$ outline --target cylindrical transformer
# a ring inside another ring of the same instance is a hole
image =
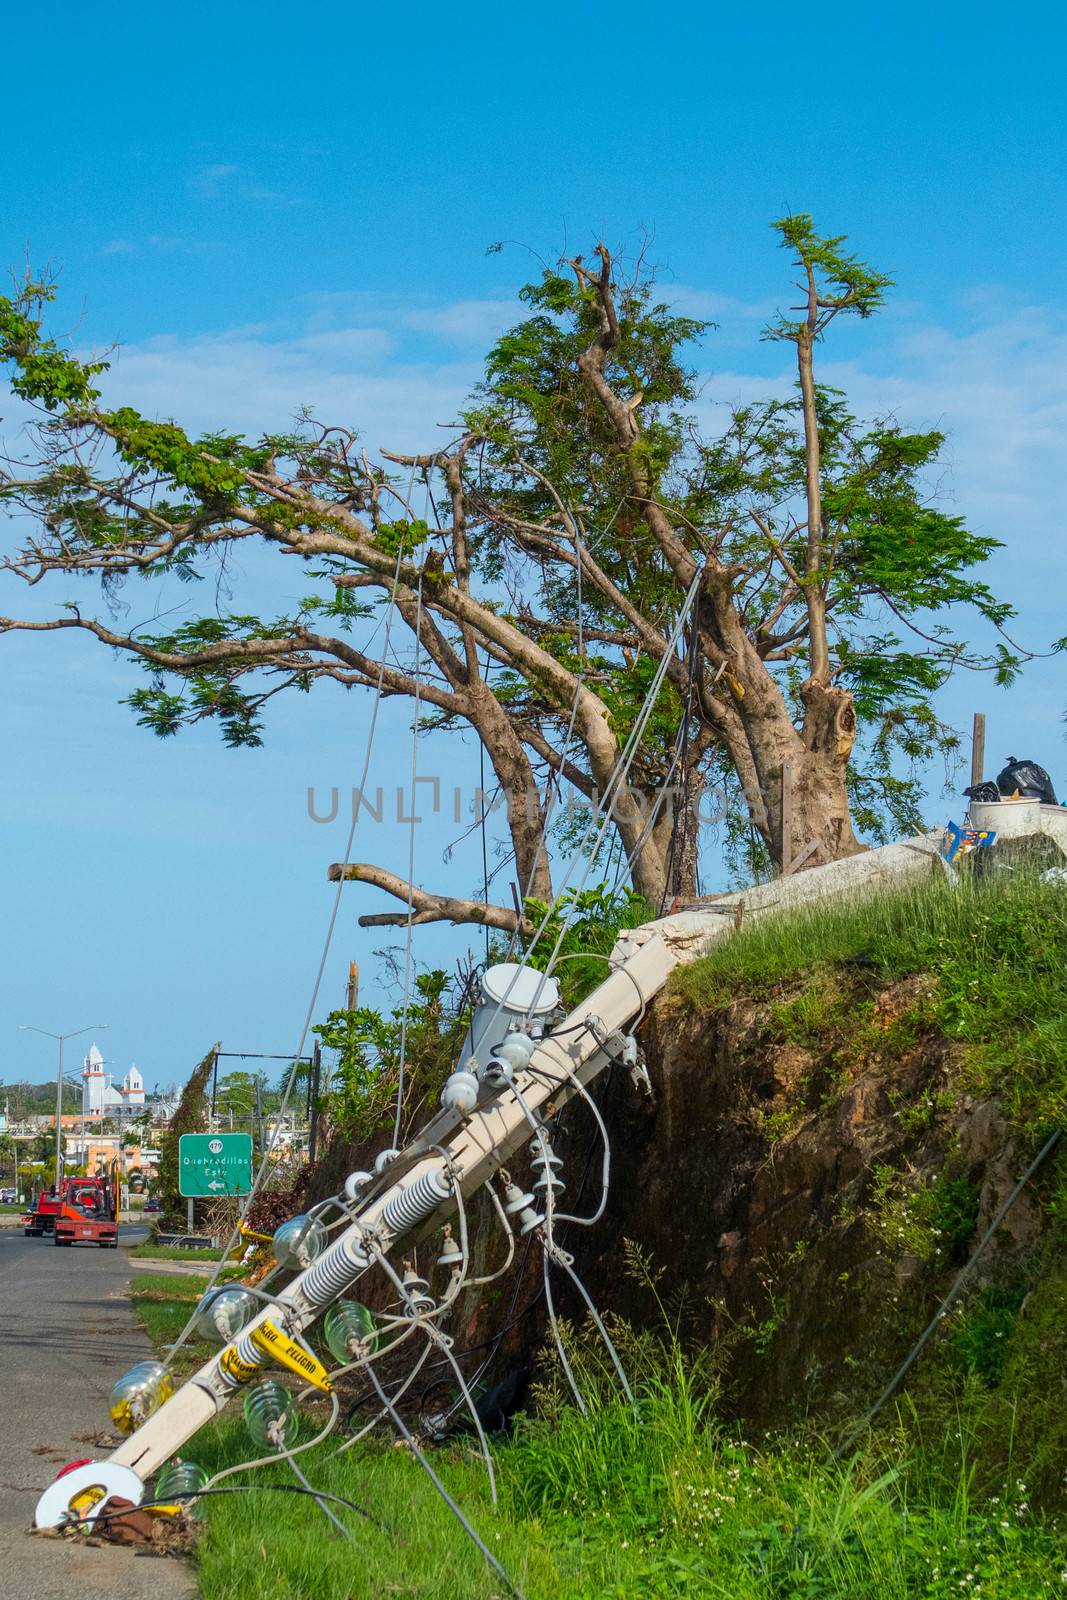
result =
[[[457,1062],[457,1068],[462,1069],[471,1057],[483,1066],[495,1047],[503,1042],[509,1030],[520,1027],[536,1039],[543,1034],[546,1020],[559,1006],[559,990],[555,980],[534,969],[518,963],[499,963],[486,969],[479,978],[480,997]]]

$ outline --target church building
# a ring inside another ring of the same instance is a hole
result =
[[[115,1088],[110,1074],[105,1074],[103,1057],[94,1042],[84,1060],[82,1076],[83,1083],[82,1114],[85,1118],[115,1117],[120,1119],[143,1110],[145,1103],[145,1093],[143,1080],[136,1066],[132,1066],[125,1076],[121,1088]]]

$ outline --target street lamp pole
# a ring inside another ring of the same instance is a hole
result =
[[[94,1024],[61,1034],[39,1028],[33,1025],[19,1025],[21,1031],[35,1031],[58,1041],[59,1051],[57,1079],[55,1185],[57,1194],[60,1189],[62,1177],[62,1146],[61,1142],[64,1045],[66,1040],[91,1031],[105,1031],[108,1024]]]

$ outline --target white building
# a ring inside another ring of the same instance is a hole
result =
[[[83,1081],[82,1114],[85,1118],[112,1116],[119,1118],[135,1114],[145,1107],[145,1093],[143,1080],[136,1066],[132,1066],[125,1076],[121,1088],[115,1088],[110,1074],[105,1074],[103,1057],[94,1042],[84,1060],[82,1077]]]

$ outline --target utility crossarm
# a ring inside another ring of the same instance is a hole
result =
[[[292,1338],[311,1324],[371,1266],[371,1256],[427,1231],[457,1209],[454,1187],[470,1196],[532,1136],[531,1120],[560,1106],[599,1073],[611,1059],[603,1044],[633,1021],[662,988],[680,957],[661,933],[638,929],[629,939],[624,955],[601,985],[537,1045],[526,1069],[515,1071],[513,1083],[477,1105],[466,1117],[447,1111],[439,1113],[403,1153],[386,1168],[377,1187],[360,1195],[350,1208],[352,1220],[314,1262],[291,1281],[220,1353],[208,1361],[99,1466],[101,1487],[128,1479],[107,1469],[130,1468],[142,1485],[233,1397],[270,1359],[250,1337],[258,1325],[271,1318]],[[90,1466],[78,1470],[78,1487],[91,1481]]]

